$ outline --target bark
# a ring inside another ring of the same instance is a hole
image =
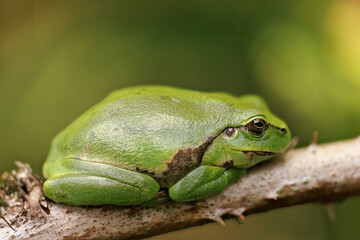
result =
[[[258,165],[250,169],[247,175],[218,195],[197,202],[185,203],[170,202],[154,207],[141,207],[137,206],[129,207],[106,206],[100,207],[78,207],[54,203],[49,200],[45,200],[42,194],[41,181],[32,172],[28,165],[17,163],[19,170],[14,171],[10,174],[3,174],[2,178],[4,183],[0,189],[0,216],[0,236],[5,239],[134,239],[147,237],[171,231],[199,225],[212,221],[217,221],[224,225],[222,218],[239,217],[253,213],[261,212],[287,206],[309,202],[322,202],[327,203],[343,199],[349,196],[360,194],[360,138],[319,145],[311,145],[307,148],[293,149],[274,159]]]

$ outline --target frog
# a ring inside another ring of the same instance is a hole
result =
[[[109,204],[123,206],[141,205],[146,206],[157,205],[167,201],[184,202],[194,202],[218,194],[245,175],[247,170],[253,166],[287,150],[290,145],[291,133],[286,123],[271,113],[266,103],[260,96],[252,94],[237,96],[223,92],[206,92],[161,85],[143,85],[124,88],[114,91],[103,100],[88,110],[63,130],[52,140],[49,154],[43,166],[43,174],[46,180],[43,185],[44,195],[55,202],[79,206],[96,206]]]

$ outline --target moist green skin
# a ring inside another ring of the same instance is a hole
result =
[[[177,185],[179,197],[172,197],[172,189],[169,196],[176,201],[191,201],[215,194],[244,174],[244,169],[269,158],[272,154],[255,154],[259,151],[273,154],[283,152],[289,144],[291,135],[287,125],[271,113],[264,102],[260,97],[252,95],[237,97],[224,93],[207,93],[162,86],[141,86],[116,90],[101,102],[87,111],[53,139],[49,155],[43,167],[43,175],[49,179],[44,186],[45,194],[54,201],[78,205],[99,205],[103,204],[132,205],[146,202],[154,198],[160,188],[170,188],[184,178],[193,181],[189,173],[193,173],[207,183],[207,177],[202,176],[208,170],[215,175],[208,179],[214,186],[202,190],[195,196],[189,198],[183,195],[189,195],[188,189],[194,186]],[[259,117],[270,124],[262,138],[251,136],[243,126],[253,119]],[[136,194],[130,194],[126,199],[115,194],[125,195],[121,192],[115,193],[124,186],[138,189]],[[223,131],[228,127],[238,128],[236,136],[229,138],[224,137]],[[220,181],[223,186],[216,188],[216,181]],[[105,190],[110,183],[111,188]],[[121,176],[128,176],[122,180]],[[120,182],[120,186],[114,186]],[[133,179],[139,177],[138,181]],[[280,130],[285,129],[286,133]]]

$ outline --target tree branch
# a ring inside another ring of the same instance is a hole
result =
[[[236,216],[241,217],[249,214],[307,202],[331,202],[343,199],[349,196],[360,194],[360,137],[355,139],[320,145],[312,145],[307,148],[294,149],[274,159],[258,165],[250,169],[247,175],[218,195],[200,201],[189,203],[180,203],[170,202],[154,207],[120,207],[114,206],[92,207],[77,207],[55,203],[48,200],[48,207],[43,199],[38,200],[41,196],[41,184],[26,165],[19,164],[19,170],[10,174],[4,174],[3,179],[5,183],[0,190],[1,219],[0,220],[0,236],[5,236],[9,239],[120,239],[131,239],[147,237],[184,228],[203,224],[213,220],[223,223],[221,217],[226,218]]]

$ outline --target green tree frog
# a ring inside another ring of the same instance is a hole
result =
[[[247,95],[239,97],[224,93],[208,93],[163,86],[137,86],[115,91],[102,101],[84,113],[53,139],[48,157],[43,166],[43,175],[47,179],[44,184],[44,192],[46,196],[56,202],[74,205],[101,205],[105,204],[124,205],[155,205],[170,199],[179,202],[195,201],[219,193],[245,174],[246,169],[254,165],[286,150],[291,140],[291,135],[286,123],[272,114],[263,99],[255,95]]]

